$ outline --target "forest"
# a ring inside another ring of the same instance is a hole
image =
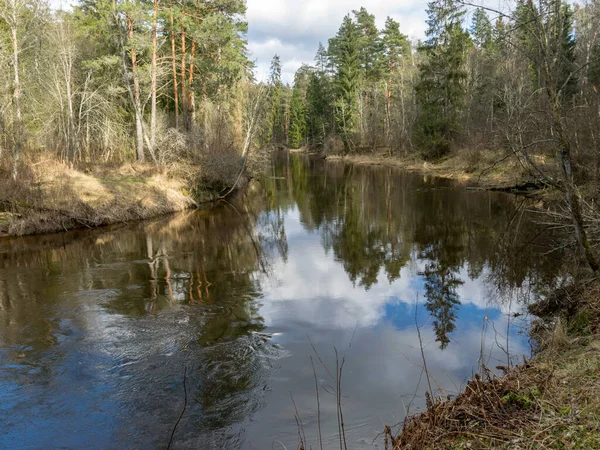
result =
[[[498,7],[474,0],[432,0],[426,5],[426,32],[420,39],[407,36],[408,24],[372,14],[368,6],[346,12],[335,35],[315,46],[315,57],[286,79],[286,59],[274,54],[264,80],[249,48],[246,0],[79,0],[63,10],[52,0],[0,0],[0,261],[0,400],[1,446],[38,445],[80,448],[97,439],[98,447],[181,448],[294,448],[315,448],[304,434],[302,416],[312,439],[333,436],[334,448],[361,448],[381,437],[390,448],[599,448],[600,340],[600,0],[512,0]],[[430,176],[443,168],[447,177]]]
[[[376,18],[363,7],[345,16],[336,35],[318,47],[313,64],[299,67],[292,87],[282,82],[280,57],[273,56],[268,80],[256,81],[246,42],[245,0],[183,1],[83,0],[68,11],[56,10],[45,0],[2,0],[0,7],[0,62],[6,69],[0,75],[0,175],[5,195],[0,201],[4,221],[15,234],[28,233],[29,227],[9,225],[25,209],[61,211],[80,209],[66,221],[96,225],[115,220],[104,214],[88,214],[86,210],[100,208],[90,200],[79,197],[65,205],[55,179],[77,179],[80,175],[63,173],[66,167],[111,179],[93,201],[142,188],[126,185],[130,172],[104,168],[134,161],[150,163],[139,177],[160,176],[159,187],[174,177],[191,194],[207,186],[221,195],[236,187],[241,176],[258,173],[269,149],[311,147],[332,154],[382,153],[403,157],[411,155],[434,163],[452,154],[467,164],[465,171],[496,170],[509,160],[524,179],[562,191],[576,231],[575,235],[593,270],[598,269],[586,231],[586,218],[595,217],[600,161],[598,150],[600,115],[600,4],[595,0],[571,4],[557,0],[520,0],[504,11],[481,7],[462,0],[436,0],[429,3],[425,40],[409,41],[398,22],[388,17],[382,30],[376,27]],[[152,213],[189,206],[198,196],[177,199],[178,207],[169,207],[171,192],[157,192]],[[127,219],[149,214],[143,206],[133,208],[130,204],[119,211]],[[72,183],[72,192],[86,188]]]

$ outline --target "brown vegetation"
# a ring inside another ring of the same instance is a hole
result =
[[[248,171],[244,170],[241,178],[243,160],[232,153],[222,155],[218,158],[210,158],[211,163],[205,166],[184,161],[163,165],[142,163],[102,164],[82,164],[74,166],[61,161],[49,154],[42,154],[25,162],[18,179],[14,180],[8,171],[0,171],[0,236],[14,236],[62,231],[78,227],[91,227],[142,219],[183,210],[220,197],[225,189],[230,189],[237,179],[237,187],[241,187],[248,178]],[[258,166],[261,162],[252,160],[250,166]]]
[[[137,163],[111,166],[90,165],[74,168],[53,158],[30,163],[16,181],[6,173],[0,175],[0,211],[0,235],[24,235],[60,231],[78,227],[89,227],[141,219],[188,208],[197,204],[188,193],[189,188],[181,174],[147,164]]]
[[[537,449],[556,448],[585,449],[600,448],[600,353],[598,297],[600,293],[600,285],[596,282],[579,291],[579,295],[569,298],[578,305],[572,309],[573,315],[555,310],[553,319],[536,325],[533,329],[541,350],[536,357],[511,370],[504,376],[494,377],[489,369],[485,368],[488,380],[477,376],[468,383],[464,391],[453,400],[434,399],[428,394],[426,411],[406,419],[401,432],[397,436],[386,426],[386,450],[390,443],[393,450],[488,448],[519,449]]]
[[[465,159],[465,152],[454,152],[438,161],[426,161],[420,155],[412,153],[405,156],[395,155],[390,156],[386,150],[372,153],[353,154],[344,156],[328,156],[327,159],[331,161],[343,161],[355,164],[393,166],[410,171],[417,171],[429,175],[445,178],[455,179],[473,187],[479,187],[483,189],[497,189],[506,190],[528,183],[537,184],[537,180],[530,175],[515,159],[505,159],[498,165],[497,161],[502,158],[501,153],[488,150],[482,151],[473,149],[468,152],[470,156]],[[542,160],[539,165],[544,166]]]

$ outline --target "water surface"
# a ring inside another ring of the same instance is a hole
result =
[[[428,383],[423,373],[417,323],[434,390],[451,396],[482,363],[492,370],[529,351],[527,339],[520,333],[525,303],[548,288],[558,276],[559,255],[548,252],[551,234],[533,222],[526,199],[503,194],[468,191],[452,182],[391,169],[345,165],[284,153],[275,158],[265,179],[243,194],[208,211],[190,212],[142,223],[106,229],[0,241],[0,448],[86,448],[91,449],[166,448],[187,396],[187,407],[174,435],[173,448],[246,449],[296,448],[298,440],[296,409],[310,445],[317,448],[316,372],[324,448],[339,448],[335,390],[336,356],[345,358],[342,375],[342,399],[348,448],[383,448],[381,439],[372,442],[385,424],[398,424],[407,412],[422,407]]]

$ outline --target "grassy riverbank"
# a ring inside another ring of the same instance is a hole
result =
[[[479,375],[470,380],[462,392],[454,399],[432,395],[428,396],[426,411],[407,418],[400,432],[386,428],[386,439],[393,450],[456,449],[600,449],[600,282],[578,279],[571,287],[550,294],[547,303],[532,305],[532,313],[540,318],[530,332],[540,348],[533,359],[511,369],[504,367],[483,368],[483,376]],[[363,165],[377,165],[400,168],[433,176],[454,179],[471,187],[512,191],[522,191],[536,184],[530,175],[514,157],[503,159],[501,155],[487,150],[465,157],[465,152],[451,154],[435,162],[426,162],[417,155],[391,156],[384,152],[366,153],[344,156],[327,156],[328,160]],[[559,194],[549,189],[539,193],[545,199],[558,198]],[[541,167],[545,167],[545,160],[539,159],[535,162]]]
[[[386,428],[386,439],[393,450],[450,449],[600,449],[600,282],[590,278],[586,269],[571,271],[578,274],[570,286],[550,293],[545,301],[531,306],[531,312],[538,317],[531,330],[531,336],[539,347],[535,357],[514,368],[498,367],[482,368],[483,375],[475,376],[457,397],[449,400],[445,395],[428,396],[426,410],[406,419],[401,431]],[[492,152],[479,152],[466,159],[463,152],[459,155],[453,154],[434,162],[427,162],[416,156],[390,156],[385,153],[363,154],[344,156],[328,156],[328,160],[358,164],[396,167],[428,175],[454,179],[472,187],[522,192],[535,183],[514,157],[498,163],[503,157]],[[535,194],[545,199],[558,199],[560,194],[548,188]],[[540,159],[536,163],[541,167],[545,167],[545,161]],[[591,188],[585,184],[581,189],[585,192]]]
[[[558,300],[559,309],[544,310],[545,321],[534,326],[532,333],[541,347],[536,357],[510,370],[501,377],[493,374],[506,368],[485,368],[486,378],[477,376],[468,383],[462,393],[452,400],[432,400],[428,398],[426,411],[407,419],[401,432],[396,435],[387,427],[385,438],[391,442],[393,450],[412,449],[600,449],[600,318],[600,285],[596,282],[589,287],[556,295],[567,296]]]
[[[0,236],[17,236],[55,232],[84,227],[92,227],[145,219],[194,207],[202,203],[213,200],[233,184],[239,172],[240,163],[208,169],[198,165],[184,162],[163,166],[146,163],[106,164],[81,164],[74,167],[50,157],[26,162],[15,181],[9,172],[0,172]]]
[[[473,151],[466,156],[464,152],[451,154],[446,157],[433,162],[423,160],[418,154],[414,153],[407,156],[401,155],[389,155],[385,150],[372,153],[351,154],[344,156],[327,156],[327,160],[334,161],[343,161],[355,164],[368,165],[378,165],[399,168],[410,171],[415,171],[425,174],[445,178],[454,179],[464,183],[469,186],[485,189],[496,189],[507,190],[521,186],[532,181],[531,175],[521,166],[515,158],[504,158],[502,154],[489,151]],[[544,161],[537,161],[543,167]]]

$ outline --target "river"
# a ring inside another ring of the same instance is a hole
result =
[[[319,421],[324,448],[339,448],[335,374],[341,372],[341,401],[348,449],[383,448],[381,433],[385,424],[393,425],[424,406],[424,393],[430,386],[440,395],[455,396],[467,378],[485,366],[491,370],[530,353],[525,305],[551,288],[559,276],[561,255],[552,250],[552,233],[537,224],[528,199],[505,194],[467,190],[453,182],[382,167],[353,166],[283,152],[275,157],[265,178],[231,200],[211,208],[116,227],[0,241],[0,448],[52,449],[166,449],[174,429],[172,449],[296,449],[301,434],[317,450]],[[424,375],[421,347],[431,376]]]

